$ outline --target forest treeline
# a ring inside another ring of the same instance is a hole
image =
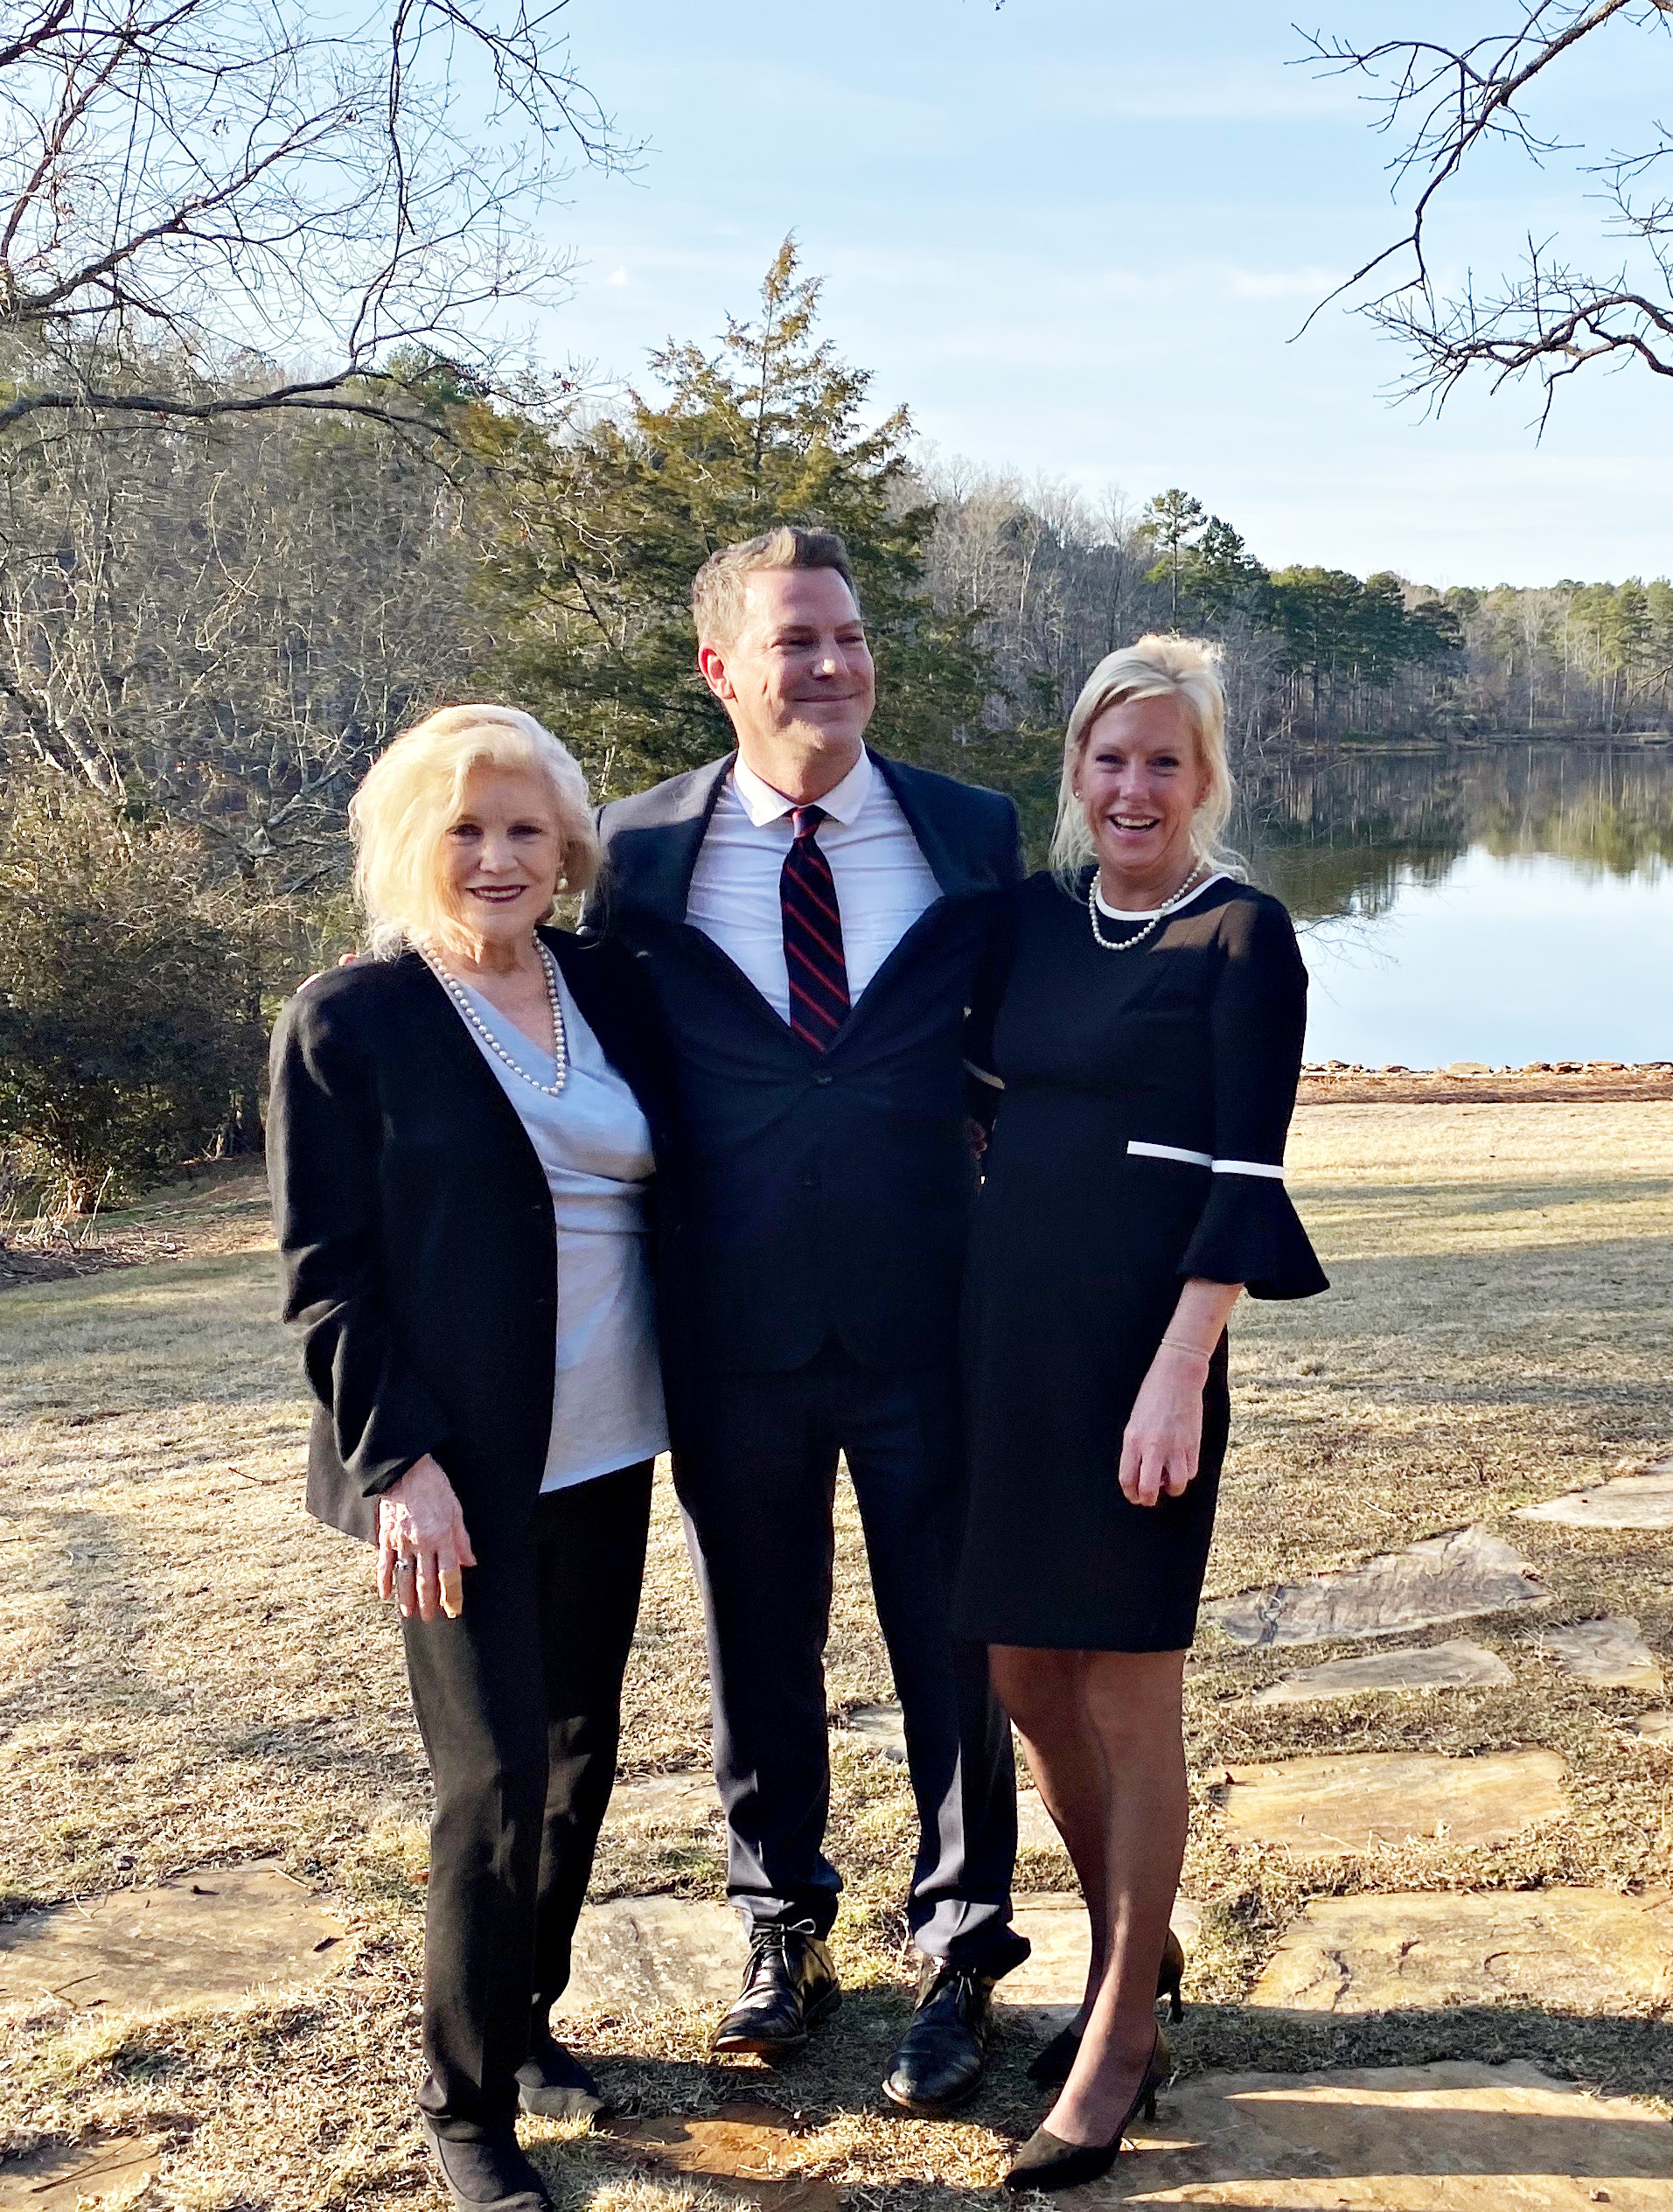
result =
[[[1263,566],[1230,523],[1174,489],[1137,508],[919,460],[905,412],[871,418],[868,379],[818,332],[818,293],[786,245],[766,277],[757,311],[711,345],[673,342],[652,359],[645,390],[603,395],[529,377],[508,401],[422,355],[401,360],[404,422],[342,413],[23,418],[0,438],[0,1136],[11,1168],[85,1206],[104,1184],[258,1134],[261,1037],[281,994],[349,938],[345,802],[373,757],[403,724],[447,698],[513,697],[565,736],[603,798],[715,756],[728,732],[694,670],[686,592],[708,551],[782,518],[838,527],[851,544],[880,670],[879,743],[894,752],[1013,791],[1037,838],[1049,805],[1063,715],[1100,654],[1155,626],[1209,633],[1223,645],[1235,744],[1250,762],[1373,734],[1430,736],[1662,727],[1673,687],[1673,590],[1665,582],[1438,593],[1395,576]],[[155,352],[143,364],[146,391],[202,392],[202,362]],[[272,368],[254,360],[220,373],[217,395],[261,390]],[[26,391],[37,366],[19,349],[3,365],[11,393]]]

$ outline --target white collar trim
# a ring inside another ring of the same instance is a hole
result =
[[[1124,922],[1138,922],[1153,919],[1168,910],[1165,906],[1149,910],[1125,910],[1110,905],[1105,899],[1095,881],[1094,894],[1098,912],[1109,919]],[[1188,906],[1213,884],[1225,878],[1225,870],[1216,870],[1195,888],[1183,905]]]
[[[731,771],[734,788],[753,827],[763,827],[791,813],[798,803],[784,796],[749,767],[740,752]],[[875,772],[870,756],[862,746],[859,759],[837,785],[817,802],[826,813],[846,827],[853,825],[869,795]]]

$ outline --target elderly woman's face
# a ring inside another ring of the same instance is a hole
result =
[[[1179,702],[1170,696],[1158,696],[1123,701],[1106,709],[1091,723],[1083,751],[1076,785],[1103,871],[1112,880],[1129,879],[1144,890],[1190,862],[1192,820],[1208,793],[1208,775],[1198,757],[1195,738]]]
[[[443,880],[448,904],[471,937],[505,942],[527,935],[549,910],[562,869],[564,841],[554,800],[540,777],[524,771],[484,766],[472,771],[466,779],[458,811],[443,839]]]

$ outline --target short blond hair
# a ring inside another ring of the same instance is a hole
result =
[[[1192,823],[1192,841],[1198,856],[1228,870],[1241,872],[1241,862],[1219,842],[1232,812],[1233,789],[1227,756],[1224,692],[1218,672],[1220,648],[1206,641],[1151,633],[1104,658],[1095,667],[1078,695],[1066,727],[1063,769],[1049,855],[1052,868],[1067,881],[1096,858],[1096,843],[1075,788],[1091,727],[1107,709],[1129,701],[1164,696],[1177,700],[1208,777],[1209,786]]]
[[[838,533],[781,525],[747,541],[719,549],[700,569],[692,584],[691,605],[699,643],[728,645],[735,640],[742,623],[747,576],[767,569],[829,569],[841,576],[858,607],[858,594],[846,544]]]
[[[392,958],[406,946],[444,944],[454,919],[443,897],[442,841],[458,811],[465,784],[473,769],[487,767],[533,773],[550,791],[563,843],[560,889],[579,893],[591,887],[600,869],[600,847],[584,774],[567,748],[533,715],[515,708],[492,703],[468,703],[442,708],[397,736],[370,769],[349,804],[349,821],[356,850],[354,891],[370,923],[370,948],[377,958]]]

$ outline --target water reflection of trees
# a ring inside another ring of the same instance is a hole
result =
[[[1673,862],[1673,755],[1657,749],[1582,748],[1571,743],[1271,759],[1245,764],[1234,836],[1258,880],[1279,894],[1300,919],[1375,918],[1388,910],[1403,883],[1437,884],[1473,846],[1501,857],[1558,855],[1585,875],[1623,876]]]

